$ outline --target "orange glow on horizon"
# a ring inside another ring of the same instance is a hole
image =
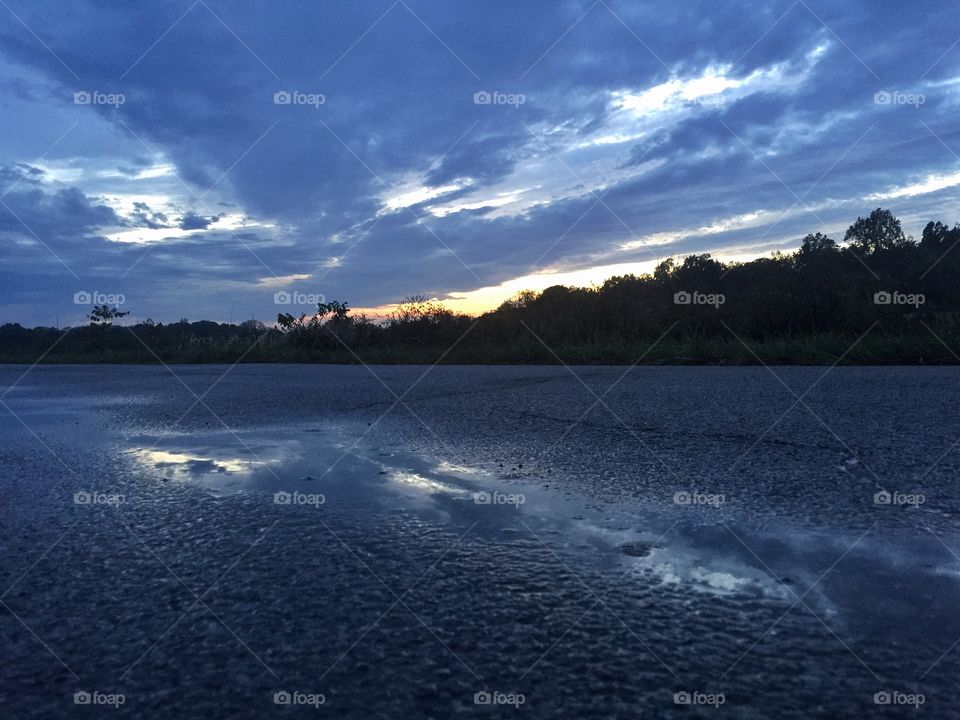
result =
[[[457,313],[473,316],[477,316],[493,310],[522,291],[529,290],[540,292],[549,287],[558,285],[582,287],[598,286],[611,277],[631,274],[636,275],[652,274],[658,264],[669,257],[682,261],[682,257],[696,253],[690,252],[679,256],[666,256],[646,261],[601,265],[569,271],[543,272],[520,276],[503,282],[498,285],[481,287],[475,290],[450,292],[443,297],[434,297],[429,299]],[[731,248],[728,252],[712,254],[713,258],[726,262],[738,262],[752,260],[762,256],[757,247],[747,248]],[[350,307],[353,315],[366,314],[371,320],[381,320],[387,318],[398,307],[399,303],[389,303],[378,306]],[[774,242],[763,250],[775,249],[779,243]]]

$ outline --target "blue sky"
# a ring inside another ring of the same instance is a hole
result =
[[[264,2],[207,0],[158,2],[3,0],[0,22],[0,323],[69,324],[82,321],[88,307],[74,302],[77,292],[122,295],[133,317],[273,320],[277,291],[345,300],[357,307],[381,307],[413,293],[444,299],[454,308],[473,311],[496,304],[519,288],[598,281],[614,273],[648,271],[658,260],[701,251],[736,260],[795,248],[806,232],[823,231],[839,239],[852,220],[878,206],[890,207],[916,237],[928,219],[960,220],[960,13],[953,2],[617,2]]]

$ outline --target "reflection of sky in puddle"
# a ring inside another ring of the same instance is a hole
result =
[[[169,478],[186,480],[213,474],[227,474],[250,475],[254,469],[263,467],[267,464],[263,461],[234,457],[205,457],[201,455],[152,449],[137,449],[130,450],[131,455],[139,462],[149,467],[161,470]]]
[[[592,546],[604,557],[623,560],[657,584],[716,594],[758,594],[786,599],[785,589],[746,558],[737,556],[734,539],[716,528],[705,537],[688,537],[678,529],[659,540],[646,558],[624,556],[621,546],[635,541],[654,543],[660,533],[653,530],[653,519],[628,506],[602,510],[588,509],[583,498],[561,496],[529,485],[522,488],[527,500],[521,508],[469,503],[475,490],[514,492],[519,488],[502,484],[495,471],[399,453],[386,463],[377,448],[357,448],[344,444],[336,434],[306,442],[285,428],[246,434],[241,438],[222,433],[172,437],[153,442],[145,437],[129,452],[138,463],[172,480],[199,482],[215,489],[240,488],[271,490],[323,491],[332,507],[367,507],[382,504],[425,512],[440,512],[447,523],[452,518],[481,521],[495,532],[522,522],[524,532],[561,532],[571,546]]]
[[[374,456],[351,446],[335,433],[321,440],[306,442],[297,436],[297,429],[278,428],[239,435],[217,432],[189,435],[174,435],[163,438],[138,437],[135,444],[127,452],[139,465],[169,480],[200,483],[213,488],[238,488],[273,490],[307,489],[322,485],[325,492],[348,495],[351,502],[369,502],[388,493],[421,498],[428,503],[440,498],[463,498],[470,494],[461,484],[464,478],[476,477],[477,472],[468,467],[442,462],[431,463],[415,456],[403,458],[404,467],[382,461],[383,451]]]
[[[200,435],[174,435],[158,438],[139,436],[126,453],[139,465],[169,480],[196,481],[215,487],[257,485],[270,478],[276,477],[276,471],[288,464],[294,464],[303,456],[300,442],[288,440],[284,437],[238,436],[232,433],[213,432]]]
[[[504,531],[546,538],[565,559],[621,573],[627,570],[636,581],[670,592],[685,591],[722,597],[746,596],[793,604],[797,591],[826,618],[844,617],[844,608],[857,610],[857,622],[869,631],[895,617],[902,609],[895,598],[876,602],[867,614],[858,593],[846,587],[869,588],[877,599],[891,586],[900,598],[934,580],[943,598],[952,599],[957,594],[956,565],[932,560],[929,544],[912,548],[876,548],[863,541],[855,552],[845,553],[857,538],[815,534],[799,530],[759,531],[728,522],[705,524],[694,518],[677,523],[675,517],[624,502],[603,507],[580,495],[527,484],[510,484],[491,466],[473,467],[369,445],[358,446],[353,435],[325,427],[307,438],[301,428],[273,428],[241,434],[215,433],[137,438],[128,455],[142,468],[170,480],[200,483],[215,492],[264,491],[268,503],[275,491],[321,492],[327,499],[326,512],[356,512],[356,517],[375,518],[379,512],[411,511],[427,522],[458,523],[493,541],[502,541]],[[519,507],[470,502],[475,491],[512,493],[520,490],[527,501]],[[821,577],[824,568],[844,556],[843,572]],[[624,551],[630,545],[650,548],[642,557]],[[939,622],[951,608],[945,604],[934,615]],[[927,557],[929,568],[919,562]]]
[[[791,600],[792,593],[778,578],[772,577],[754,556],[727,530],[720,526],[707,527],[675,522],[660,531],[653,529],[654,516],[649,514],[645,518],[635,507],[618,513],[613,523],[601,524],[584,518],[573,525],[582,536],[615,548],[622,553],[621,562],[635,578],[644,578],[662,586],[715,595],[742,595],[763,596],[783,601]],[[647,552],[639,556],[626,552],[625,548],[636,545]],[[791,563],[789,574],[794,575],[802,570],[796,563]],[[748,543],[761,543],[761,537],[749,535]],[[636,526],[642,522],[650,528],[641,532]],[[737,529],[738,536],[748,536],[745,530]]]
[[[430,494],[442,493],[448,495],[463,496],[468,495],[467,491],[409,470],[393,470],[388,472],[387,476],[391,483],[395,483],[402,487]]]
[[[490,476],[490,473],[479,468],[456,464],[446,461],[441,461],[433,468],[433,472],[440,474],[452,475],[464,478],[469,478],[471,479]]]
[[[721,557],[712,557],[703,550],[691,552],[680,549],[667,548],[653,551],[648,561],[639,563],[666,585],[682,585],[694,591],[721,594],[740,593],[759,594],[788,601],[791,592],[778,581],[755,568]]]

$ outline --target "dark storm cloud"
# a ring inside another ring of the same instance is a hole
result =
[[[44,174],[40,169],[24,165],[0,168],[0,234],[8,238],[12,235],[21,235],[30,243],[48,240],[58,245],[76,243],[105,225],[120,224],[120,220],[112,209],[85,195],[80,189],[73,187],[48,187],[43,181]]]
[[[180,219],[179,228],[183,230],[206,230],[212,224],[219,220],[218,216],[205,217],[189,212]]]
[[[128,218],[131,224],[138,227],[143,227],[151,229],[156,229],[170,227],[166,214],[152,210],[145,202],[135,202],[133,211]]]

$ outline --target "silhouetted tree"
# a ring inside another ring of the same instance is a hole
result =
[[[88,316],[91,326],[109,327],[115,319],[119,319],[130,314],[130,311],[121,311],[115,307],[112,308],[108,305],[95,305]]]
[[[942,222],[929,222],[922,232],[920,246],[923,251],[942,252],[951,248],[960,240],[960,225],[956,225],[952,228],[950,228]]]
[[[802,239],[800,248],[797,253],[797,259],[806,259],[824,253],[830,253],[838,251],[837,242],[821,233],[817,233],[809,234]]]
[[[850,243],[852,247],[867,255],[902,247],[908,242],[902,230],[900,221],[888,210],[877,208],[866,218],[858,217],[857,221],[850,226],[846,232],[844,240]]]

